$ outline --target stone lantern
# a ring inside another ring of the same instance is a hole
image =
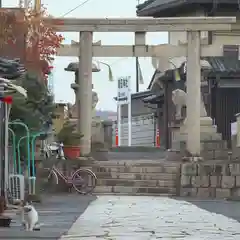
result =
[[[79,62],[71,62],[65,69],[65,71],[74,72],[75,74],[75,83],[72,83],[71,86],[75,93],[75,103],[72,108],[72,118],[75,119],[80,119],[80,101],[78,93],[78,88],[80,88],[81,87],[79,83],[78,72]],[[96,105],[98,102],[98,96],[96,92],[94,91],[92,91],[92,109],[95,110]],[[92,63],[92,72],[100,72],[100,69],[98,65],[94,63]]]

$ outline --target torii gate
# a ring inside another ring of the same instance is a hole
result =
[[[87,156],[90,152],[91,143],[92,101],[92,57],[155,57],[159,58],[187,56],[187,119],[186,123],[187,131],[187,149],[192,156],[200,156],[200,89],[201,77],[200,56],[222,56],[222,46],[211,45],[209,46],[201,46],[200,41],[200,35],[201,31],[230,31],[236,28],[236,17],[182,17],[180,18],[160,18],[156,19],[150,18],[102,18],[98,19],[90,18],[69,18],[53,19],[47,18],[43,20],[52,25],[57,31],[64,32],[80,32],[80,42],[79,46],[73,45],[66,45],[59,50],[59,56],[75,56],[79,57],[79,88],[77,101],[80,101],[80,112],[81,120],[78,119],[80,132],[85,136],[81,140],[81,153]],[[135,32],[135,46],[93,46],[93,32]],[[145,32],[160,32],[162,31],[170,31],[187,32],[187,42],[186,46],[174,46],[166,44],[154,46],[149,46],[145,44]]]

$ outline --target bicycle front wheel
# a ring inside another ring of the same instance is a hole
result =
[[[87,194],[92,193],[97,184],[97,178],[94,172],[93,172],[89,169],[79,169],[73,174],[72,178],[72,182],[73,186],[76,191],[77,192],[81,194]]]

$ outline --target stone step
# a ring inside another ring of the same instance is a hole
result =
[[[132,147],[126,146],[120,146],[118,147],[113,147],[109,150],[112,152],[152,152],[150,153],[155,152],[163,152],[164,150],[165,149],[155,147],[141,146],[130,146]]]
[[[179,165],[178,167],[174,166],[167,166],[169,167],[163,166],[157,166],[153,167],[147,166],[149,167],[130,166],[100,166],[96,167],[96,166],[91,168],[95,173],[104,172],[108,172],[113,173],[111,172],[120,173],[178,173],[179,171]]]
[[[95,190],[94,188],[94,193],[97,194],[118,194],[137,195],[155,195],[168,194],[172,196],[176,195],[176,188],[155,187],[140,187],[122,186],[96,186]]]
[[[176,174],[172,173],[160,173],[162,174],[156,173],[146,173],[148,174],[142,173],[127,173],[109,172],[95,172],[96,176],[100,179],[107,179],[111,178],[116,179],[121,179],[140,180],[174,180],[174,182],[177,178]]]
[[[150,160],[141,159],[137,160],[120,160],[102,161],[96,161],[91,164],[88,164],[88,166],[117,166],[144,166],[163,166],[167,167],[168,166],[178,166],[179,164],[179,163],[172,161],[167,161],[164,159],[154,160]]]
[[[174,180],[139,180],[121,179],[98,179],[97,184],[99,186],[120,186],[139,187],[161,187],[172,188],[176,186],[176,181]]]

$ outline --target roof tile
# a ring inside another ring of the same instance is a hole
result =
[[[232,57],[226,57],[222,56],[224,57],[206,57],[205,59],[209,62],[212,67],[212,71],[215,72],[240,72],[240,62],[239,60]]]

